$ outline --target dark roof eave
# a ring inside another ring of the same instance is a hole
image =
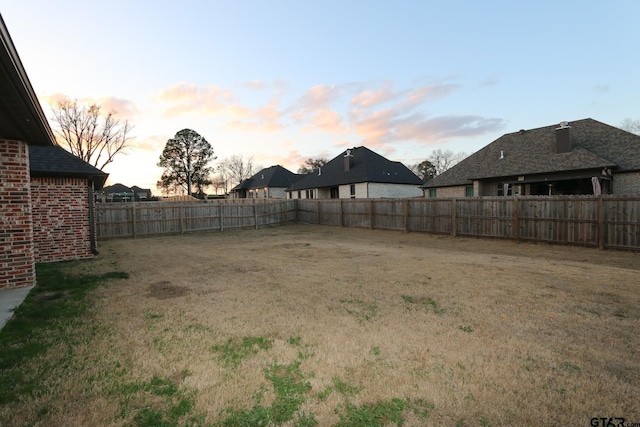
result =
[[[2,46],[0,50],[0,76],[3,80],[3,99],[0,105],[4,116],[11,120],[11,126],[2,127],[0,137],[12,140],[20,140],[32,145],[55,145],[55,138],[26,73],[4,21],[0,14],[0,42]]]

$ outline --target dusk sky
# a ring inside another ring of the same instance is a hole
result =
[[[111,174],[108,182],[147,187],[159,194],[154,185],[163,171],[156,164],[167,140],[183,128],[191,128],[207,139],[219,160],[234,155],[253,156],[256,163],[264,167],[279,164],[295,172],[306,158],[334,157],[347,148],[363,145],[390,159],[412,165],[425,159],[436,149],[473,153],[504,134],[588,117],[618,127],[624,118],[640,119],[640,23],[640,1],[626,1],[326,1],[140,1],[0,0],[0,11],[46,115],[51,118],[49,105],[61,97],[96,101],[134,124],[132,148],[104,169]]]

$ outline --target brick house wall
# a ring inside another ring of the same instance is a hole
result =
[[[26,143],[20,141],[0,140],[0,288],[9,288],[35,285],[35,263],[33,243],[33,225],[31,212],[32,208],[30,194],[30,177],[28,147]]]
[[[622,195],[640,195],[640,172],[633,173],[624,173],[616,174],[613,178],[613,194]]]
[[[31,182],[31,188],[33,223],[33,230],[36,262],[47,262],[74,259],[90,258],[94,256],[91,251],[90,236],[88,186],[87,178],[72,178],[32,177]]]

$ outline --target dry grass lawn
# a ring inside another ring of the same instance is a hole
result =
[[[131,275],[127,280],[110,282],[92,294],[96,303],[77,328],[75,345],[52,350],[46,357],[72,353],[74,359],[46,375],[46,394],[15,402],[0,409],[4,419],[21,426],[45,419],[42,425],[150,425],[160,419],[186,425],[241,425],[241,421],[289,404],[291,417],[281,425],[367,425],[367,415],[383,423],[404,422],[405,426],[440,425],[454,426],[587,425],[592,417],[625,417],[627,422],[640,422],[640,254],[566,247],[306,225],[293,225],[255,230],[240,230],[101,242],[99,259],[69,265],[77,272],[126,271]],[[46,404],[50,408],[44,416],[37,411]]]

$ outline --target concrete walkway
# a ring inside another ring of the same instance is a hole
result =
[[[33,287],[25,287],[6,289],[0,289],[0,329],[2,329],[9,319],[12,317],[14,309],[18,307],[24,300]]]

